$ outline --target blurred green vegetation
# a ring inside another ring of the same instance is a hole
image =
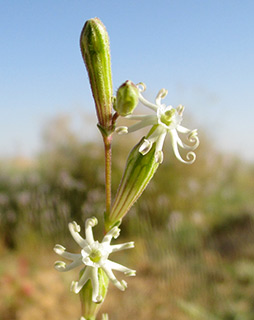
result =
[[[169,142],[164,145],[165,159],[147,189],[124,220],[122,226],[122,236],[136,239],[140,253],[133,259],[137,261],[138,267],[143,274],[157,282],[163,293],[163,288],[168,292],[169,312],[176,309],[174,319],[193,319],[254,320],[254,314],[254,186],[254,165],[245,163],[232,155],[222,155],[215,151],[208,140],[201,132],[201,145],[198,150],[196,162],[190,166],[179,163],[172,153]],[[68,222],[74,220],[82,225],[87,217],[95,215],[102,221],[104,206],[104,164],[102,142],[85,143],[71,129],[68,119],[60,118],[54,121],[45,129],[43,150],[35,160],[16,159],[11,162],[0,161],[0,223],[1,245],[9,252],[18,253],[24,246],[33,247],[42,246],[51,248],[53,243],[69,244]],[[126,157],[131,148],[135,143],[135,135],[126,137],[116,137],[113,146],[113,183],[112,190],[114,195],[122,174]],[[150,319],[172,319],[155,313]],[[5,271],[5,267],[0,265],[0,277]],[[103,230],[98,227],[95,231],[101,235]],[[2,319],[13,319],[6,317]]]

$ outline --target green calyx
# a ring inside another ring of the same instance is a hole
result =
[[[159,165],[156,161],[155,156],[155,142],[151,150],[147,154],[143,155],[138,151],[144,141],[143,137],[138,144],[133,148],[128,157],[124,173],[121,181],[109,215],[105,216],[105,220],[106,230],[109,230],[120,221],[127,213],[131,207],[140,196],[141,195],[156,171]]]
[[[126,116],[132,113],[136,107],[138,103],[139,91],[137,87],[134,83],[129,80],[128,80],[118,88],[116,98],[114,104],[114,108],[117,113],[122,116]]]
[[[111,63],[109,40],[108,34],[106,29],[102,22],[98,18],[94,18],[87,21],[84,26],[80,38],[80,45],[82,54],[87,70],[89,77],[91,88],[95,103],[99,125],[107,130],[111,129],[112,115],[112,102],[113,90],[112,86]]]
[[[161,122],[168,126],[172,123],[172,118],[175,113],[175,109],[169,109],[171,110],[167,110],[163,115],[162,114],[160,118]]]
[[[86,319],[93,320],[95,319],[98,312],[102,304],[103,303],[96,303],[92,301],[92,295],[93,289],[92,285],[91,280],[88,280],[86,284],[84,285],[79,294],[80,295],[81,307],[82,316]],[[103,299],[104,300],[106,295],[108,286],[109,280],[107,276],[104,271],[100,268],[98,268],[99,291],[99,292]],[[85,268],[81,270],[80,275],[80,279],[83,274],[85,270]]]

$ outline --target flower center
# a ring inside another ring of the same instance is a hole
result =
[[[93,249],[89,255],[89,257],[92,262],[97,263],[99,262],[102,256],[101,252],[99,252],[101,251],[97,249]]]
[[[168,110],[161,114],[160,119],[160,121],[166,125],[167,126],[169,126],[173,121],[173,117],[175,113],[175,109],[172,109]]]

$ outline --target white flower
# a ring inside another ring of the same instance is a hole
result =
[[[152,126],[152,127],[145,139],[139,150],[140,153],[144,155],[148,153],[152,147],[153,143],[156,143],[156,148],[155,152],[156,162],[162,163],[163,157],[162,147],[167,133],[169,133],[174,153],[178,160],[184,163],[192,164],[197,157],[193,151],[199,146],[199,140],[197,136],[197,130],[190,130],[182,126],[181,125],[184,108],[181,104],[175,109],[171,106],[167,106],[160,101],[167,96],[167,89],[161,89],[157,95],[155,100],[155,104],[148,101],[141,94],[145,89],[145,85],[141,83],[138,85],[139,91],[139,101],[145,106],[156,112],[156,114],[146,115],[128,115],[123,118],[140,121],[129,127],[122,126],[115,129],[118,134],[124,134],[133,132],[147,126]],[[192,144],[189,145],[185,144],[179,137],[178,132],[186,135],[186,139]],[[187,150],[186,160],[183,159],[179,152],[179,147],[183,149]]]
[[[135,276],[136,271],[128,268],[112,261],[108,259],[110,253],[134,247],[134,242],[130,242],[122,244],[110,245],[112,238],[117,238],[120,233],[120,229],[117,227],[113,227],[104,237],[101,243],[94,241],[92,229],[98,222],[94,216],[93,218],[86,219],[85,228],[86,239],[83,239],[80,235],[80,226],[75,222],[69,223],[69,229],[72,236],[77,243],[82,249],[80,254],[68,253],[64,247],[58,244],[54,248],[55,252],[62,257],[72,261],[70,264],[66,265],[66,263],[62,261],[55,261],[55,267],[57,271],[68,271],[74,268],[82,265],[86,266],[85,270],[79,281],[73,281],[71,285],[71,291],[78,293],[86,283],[90,279],[93,287],[92,300],[97,303],[101,302],[103,298],[99,295],[99,291],[98,268],[102,268],[108,277],[116,287],[123,291],[127,288],[127,284],[124,280],[120,281],[117,280],[112,271],[113,270],[121,271],[128,276]]]

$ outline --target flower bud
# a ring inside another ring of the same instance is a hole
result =
[[[92,297],[93,289],[92,284],[90,279],[83,287],[79,293],[80,297],[82,313],[82,315],[85,319],[90,320],[95,320],[97,314],[102,304],[103,303],[96,303],[92,301]],[[99,291],[99,292],[103,301],[106,295],[109,281],[107,276],[104,271],[100,268],[98,269]],[[80,275],[80,279],[84,272],[85,268],[81,270]]]
[[[154,143],[149,152],[144,155],[141,154],[139,150],[144,142],[144,138],[142,138],[138,144],[133,148],[128,157],[124,173],[117,192],[110,214],[107,216],[105,216],[105,220],[106,230],[110,230],[113,226],[119,224],[131,207],[140,196],[143,192],[146,187],[156,171],[159,165],[156,161],[155,153],[156,143]]]
[[[110,130],[112,122],[112,102],[113,92],[112,85],[111,64],[109,40],[108,34],[106,29],[102,22],[98,18],[94,18],[87,21],[85,24],[81,33],[80,44],[82,54],[87,70],[89,77],[91,88],[95,103],[99,125],[105,130]]]
[[[117,92],[116,99],[114,104],[114,108],[117,113],[122,116],[126,116],[132,113],[137,105],[138,103],[139,91],[137,87],[134,83],[129,80],[128,79],[125,83],[120,86]]]

